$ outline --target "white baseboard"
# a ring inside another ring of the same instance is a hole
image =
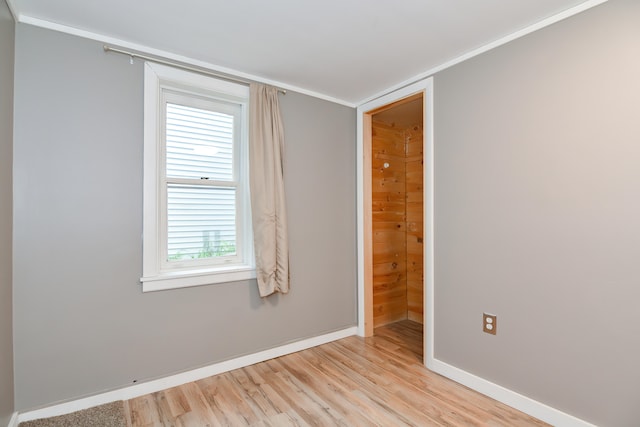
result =
[[[356,335],[357,327],[352,327],[288,344],[275,348],[244,356],[155,380],[79,399],[19,414],[16,418],[20,422],[66,414],[119,400],[127,400],[212,376],[310,348],[351,336]],[[10,423],[9,427],[17,427],[17,423],[14,425]]]
[[[541,420],[554,426],[573,427],[597,427],[592,424],[527,397],[458,368],[443,362],[437,359],[428,360],[428,367],[433,371],[494,399],[518,410]]]
[[[275,348],[244,356],[155,380],[39,409],[18,414],[14,413],[7,427],[17,427],[19,422],[61,415],[120,400],[127,400],[212,376],[331,342],[357,334],[357,327],[351,327],[342,330],[288,344]],[[472,374],[434,358],[429,358],[427,365],[433,371],[516,409],[528,414],[552,425],[567,427],[597,427],[592,424]]]
[[[14,412],[11,418],[10,419],[7,427],[18,427],[19,422],[18,419],[18,412]]]

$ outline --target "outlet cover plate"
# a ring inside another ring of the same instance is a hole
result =
[[[495,315],[487,313],[483,313],[483,332],[494,335],[496,335],[497,329],[497,315]]]

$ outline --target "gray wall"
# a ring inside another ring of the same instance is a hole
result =
[[[13,361],[12,318],[12,156],[13,134],[13,95],[14,73],[14,23],[8,7],[4,0],[0,0],[0,426],[6,426],[14,410]]]
[[[356,313],[355,184],[355,110],[291,92],[281,99],[287,140],[286,166],[292,278],[290,295],[260,300],[254,281],[240,282],[142,294],[140,288],[142,245],[143,68],[140,62],[130,66],[126,57],[104,53],[100,43],[20,24],[16,36],[15,135],[14,187],[15,199],[14,304],[16,408],[21,411],[179,372],[355,325]]]
[[[607,3],[435,75],[435,295],[436,358],[583,419],[602,426],[640,426],[640,306],[640,3],[636,0],[612,0]],[[482,333],[482,311],[498,314],[497,337]]]

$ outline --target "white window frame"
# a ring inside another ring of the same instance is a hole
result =
[[[143,275],[141,279],[143,292],[171,289],[252,279],[256,277],[250,209],[248,171],[248,114],[249,88],[246,86],[159,64],[147,62],[144,69],[144,166],[143,205]],[[177,94],[215,101],[232,102],[241,105],[241,137],[234,153],[234,182],[237,190],[236,209],[236,224],[237,256],[220,259],[201,260],[185,263],[166,261],[167,246],[166,189],[167,185],[165,155],[165,104],[168,99]]]

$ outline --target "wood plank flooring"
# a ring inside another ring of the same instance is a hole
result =
[[[183,427],[245,426],[259,427],[284,426],[541,426],[546,424],[427,370],[422,364],[422,325],[407,320],[377,328],[374,338],[352,337],[198,381],[137,398],[124,402],[130,427],[170,426]]]

